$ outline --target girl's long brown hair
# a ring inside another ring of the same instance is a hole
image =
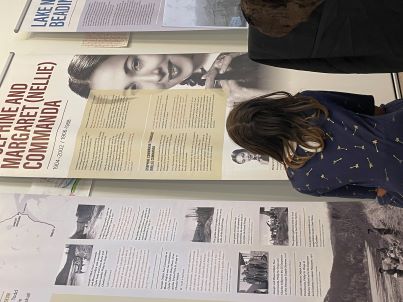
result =
[[[226,125],[227,131],[231,139],[237,144],[253,153],[269,156],[291,168],[298,168],[303,166],[314,154],[308,152],[307,155],[300,156],[295,153],[293,142],[300,146],[311,150],[324,148],[324,133],[322,129],[312,123],[321,116],[327,117],[328,113],[327,108],[314,99],[309,97],[298,94],[294,96],[286,92],[277,92],[262,96],[237,104],[230,113],[227,119]]]

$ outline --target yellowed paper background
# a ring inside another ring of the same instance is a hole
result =
[[[225,118],[226,94],[220,89],[198,89],[193,90],[177,89],[167,90],[139,90],[130,95],[125,95],[120,91],[93,91],[88,99],[78,136],[77,141],[69,174],[82,178],[131,178],[154,179],[220,179],[222,174],[222,154]]]

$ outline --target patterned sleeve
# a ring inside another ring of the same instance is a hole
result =
[[[305,91],[300,94],[312,97],[320,101],[328,103],[333,103],[345,108],[346,109],[357,113],[369,115],[374,115],[375,107],[375,102],[373,96],[369,95],[362,95],[349,93],[329,91]]]
[[[392,192],[388,192],[382,197],[377,196],[376,193],[375,188],[371,188],[354,185],[347,185],[327,192],[311,191],[300,191],[300,192],[315,196],[334,197],[342,197],[362,199],[376,199],[380,205],[389,205],[399,207],[403,207],[403,195],[398,193]]]
[[[384,205],[389,205],[399,207],[403,207],[403,195],[393,192],[388,192],[382,197],[377,197],[377,200],[379,204]]]
[[[341,197],[365,199],[375,199],[376,195],[375,188],[371,188],[354,185],[347,185],[328,191],[324,192],[316,190],[314,191],[298,190],[302,193],[304,193],[315,196],[334,197]]]

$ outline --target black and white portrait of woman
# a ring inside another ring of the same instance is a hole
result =
[[[332,90],[370,94],[380,99],[384,99],[384,89],[377,91],[374,87],[387,84],[385,80],[375,75],[342,75],[332,74],[325,77],[320,74],[278,68],[257,63],[249,59],[247,53],[237,52],[227,52],[223,53],[163,54],[90,55],[77,55],[73,57],[68,66],[69,87],[75,93],[87,99],[91,89],[104,90],[123,90],[128,95],[135,90],[140,89],[198,88],[221,88],[228,94],[228,106],[260,95],[277,91],[287,91],[295,93],[305,90]]]
[[[270,92],[274,82],[278,82],[277,89],[281,84],[281,80],[270,76],[273,72],[273,68],[252,61],[243,53],[223,53],[219,54],[166,54],[159,55],[155,54],[133,55],[75,55],[68,66],[69,84],[70,90],[87,99],[91,89],[102,90],[119,90],[126,91],[129,95],[132,90],[143,89],[195,88],[223,88],[227,93],[229,102],[237,102],[265,93]]]
[[[259,162],[261,164],[265,165],[269,164],[270,160],[270,157],[268,157],[262,156],[258,154],[254,154],[245,149],[241,148],[242,149],[236,149],[231,153],[231,157],[232,161],[238,164],[244,164],[248,162],[255,161]]]

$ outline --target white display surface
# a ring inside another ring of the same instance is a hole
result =
[[[133,33],[128,48],[88,48],[81,45],[85,35],[80,33],[55,33],[51,34],[41,33],[14,33],[14,29],[26,0],[0,1],[0,32],[0,63],[1,69],[6,61],[10,51],[20,54],[29,54],[52,53],[57,54],[80,53],[84,54],[97,53],[101,54],[114,53],[130,54],[135,53],[161,53],[161,51],[168,53],[201,52],[246,51],[246,31],[240,30],[231,31],[199,32],[185,32]],[[285,181],[210,181],[206,182],[194,181],[126,181],[98,180],[93,183],[92,196],[131,196],[141,198],[166,198],[190,199],[275,200],[313,200],[314,198],[302,195],[293,191],[290,184]],[[346,89],[360,93],[373,94],[379,103],[386,102],[394,99],[394,91],[390,74],[357,75],[357,81],[350,81],[342,84]],[[26,193],[31,184],[30,179],[23,179],[1,178],[0,183],[0,191],[5,187],[9,190],[14,187],[17,192]],[[329,90],[340,84],[339,76],[329,75],[322,75],[329,78]],[[309,78],[313,73],[301,72],[301,76]]]

